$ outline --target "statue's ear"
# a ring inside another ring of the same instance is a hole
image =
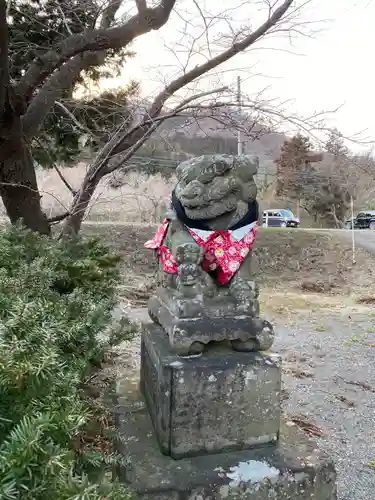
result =
[[[185,160],[187,161],[182,162],[177,166],[175,171],[178,182],[186,176],[186,172],[190,165],[190,160]]]
[[[236,162],[235,169],[238,176],[244,182],[253,180],[253,176],[257,174],[259,166],[259,157],[247,155],[244,155],[236,158]]]
[[[251,202],[256,199],[257,193],[257,187],[255,182],[253,178],[251,181],[241,183],[241,194],[242,200],[247,202]]]
[[[226,155],[222,154],[224,155],[215,155],[211,157],[211,162],[215,176],[219,176],[223,175],[227,172],[232,169],[234,165],[235,157],[234,157],[230,155]]]

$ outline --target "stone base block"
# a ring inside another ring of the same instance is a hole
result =
[[[194,296],[189,297],[180,295],[176,290],[165,286],[161,286],[156,289],[153,296],[167,307],[173,315],[179,318],[195,318],[203,316],[214,317],[232,317],[241,315],[246,313],[248,316],[255,317],[259,316],[259,290],[253,282],[253,297],[249,301],[248,306],[250,306],[248,310],[244,311],[243,304],[238,304],[228,288],[224,287],[220,288],[216,288],[214,294],[209,296],[203,292],[196,297]]]
[[[275,442],[278,438],[280,419],[281,359],[278,354],[266,353],[246,353],[233,351],[220,345],[213,346],[199,357],[181,358],[172,352],[166,334],[160,327],[150,324],[143,328],[141,350],[141,386],[162,452],[175,458],[225,451],[240,450]]]
[[[129,405],[123,396],[121,400],[124,405],[116,407],[116,422],[122,436],[118,449],[126,460],[126,467],[119,468],[118,474],[122,482],[129,484],[139,497],[146,500],[332,500],[337,500],[335,468],[328,457],[318,450],[316,444],[305,436],[295,427],[281,426],[280,438],[277,445],[253,450],[187,458],[177,461],[160,453],[147,410],[141,400],[132,394],[133,406]]]
[[[170,343],[174,351],[181,356],[189,355],[191,346],[195,343],[207,344],[212,341],[217,342],[228,340],[247,342],[253,340],[253,351],[267,350],[272,346],[274,339],[274,333],[272,325],[268,322],[257,317],[259,310],[251,314],[237,313],[227,314],[218,304],[215,310],[202,309],[201,303],[192,299],[176,300],[167,305],[167,291],[159,290],[157,295],[150,298],[148,306],[150,318],[162,327],[168,335]]]

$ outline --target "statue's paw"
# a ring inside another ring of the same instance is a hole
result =
[[[178,356],[183,357],[192,357],[199,356],[203,353],[205,346],[202,342],[195,341],[189,346],[179,346],[174,348],[175,351]]]
[[[202,251],[201,247],[194,242],[185,243],[180,245],[176,249],[176,253],[175,257],[177,262],[183,264],[188,263],[192,263],[199,264],[202,258]]]
[[[232,349],[239,352],[250,352],[259,351],[258,344],[257,340],[254,338],[255,339],[250,339],[246,341],[238,340],[240,339],[232,340],[231,343]]]
[[[273,344],[275,336],[274,330],[272,324],[266,320],[257,320],[261,322],[261,327],[258,331],[256,335],[256,339],[259,346],[258,351],[264,351],[270,349]]]
[[[255,329],[255,333],[254,337],[249,339],[245,340],[236,339],[231,341],[232,349],[241,352],[265,351],[270,349],[273,344],[275,335],[272,325],[268,321],[264,320],[256,319],[254,322]]]

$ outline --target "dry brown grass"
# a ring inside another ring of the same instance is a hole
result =
[[[318,310],[324,303],[326,307],[339,307],[347,297],[352,302],[351,294],[371,296],[373,287],[372,278],[373,258],[364,251],[358,250],[356,266],[351,265],[351,248],[326,232],[310,232],[301,230],[271,229],[260,229],[253,257],[253,267],[254,275],[261,285],[261,298],[262,306],[277,313],[287,312],[290,308],[308,311]],[[123,272],[124,276],[123,297],[138,305],[143,305],[156,285],[156,260],[153,252],[143,247],[144,242],[154,235],[157,225],[109,225],[102,226],[86,225],[83,230],[87,235],[102,235],[123,257]],[[322,287],[322,293],[306,293],[301,290],[306,280],[329,283],[329,287]],[[287,290],[289,294],[284,299]]]
[[[95,192],[84,220],[105,222],[105,221],[125,223],[151,223],[159,221],[159,209],[161,201],[166,198],[173,188],[174,182],[173,177],[167,181],[159,175],[148,176],[143,173],[131,172],[126,176],[126,184],[119,188],[115,189],[109,185],[108,178],[103,179]],[[42,198],[42,205],[48,216],[51,217],[67,211],[72,201],[72,194],[62,181],[54,169],[46,170],[38,168],[37,173],[38,184]],[[259,189],[258,198],[261,209],[272,208],[289,208],[296,213],[296,208],[294,204],[276,197],[274,185],[270,185],[267,190]],[[77,190],[81,184],[88,167],[87,163],[81,162],[72,168],[64,167],[58,167],[72,188]],[[317,227],[307,212],[301,209],[300,214],[301,223],[303,227]],[[6,218],[6,214],[0,198],[0,218]]]
[[[173,188],[174,182],[172,177],[168,182],[159,175],[148,176],[142,173],[131,172],[127,175],[126,182],[122,187],[115,189],[110,186],[107,178],[103,179],[99,185],[94,195],[85,218],[87,220],[132,223],[150,223],[159,221],[159,209],[161,201],[166,198]],[[46,170],[38,168],[37,173],[38,184],[42,198],[42,205],[48,216],[51,217],[67,211],[72,201],[72,194],[62,181],[54,169]],[[73,189],[77,190],[81,184],[89,165],[82,162],[73,168],[59,167],[63,175]],[[268,190],[259,192],[259,201],[262,208],[270,207],[281,208],[287,206],[282,200],[276,200],[272,185]],[[6,217],[5,209],[0,199],[0,217]],[[312,226],[311,222],[304,214],[304,226]]]
[[[271,309],[275,312],[287,312],[291,305],[296,309],[308,311],[321,306],[323,300],[328,308],[337,303],[335,296],[356,296],[358,301],[362,297],[375,297],[375,290],[372,282],[373,258],[365,250],[357,249],[357,264],[352,266],[350,245],[327,232],[312,232],[300,230],[274,229],[260,229],[253,260],[254,275],[261,284],[263,307]],[[102,226],[84,226],[86,234],[100,234],[123,254],[124,277],[123,295],[142,305],[155,285],[156,262],[153,253],[143,248],[143,243],[152,236],[156,228],[155,224],[159,219],[159,204],[169,194],[174,183],[172,178],[168,183],[159,175],[149,177],[135,172],[129,174],[125,185],[117,189],[110,187],[106,178],[98,187],[86,218],[93,221],[101,221]],[[37,172],[39,185],[43,196],[43,205],[49,215],[60,213],[68,207],[73,197],[54,170],[41,170]],[[61,168],[63,174],[73,188],[78,189],[88,167],[83,163],[74,168]],[[275,203],[272,188],[260,194],[260,204],[270,206]],[[283,298],[284,290],[288,290],[287,303]],[[110,225],[113,221],[121,225]]]
[[[108,183],[108,179],[104,179],[98,186],[86,215],[86,219],[97,221],[126,222],[130,223],[135,222],[156,222],[158,218],[158,210],[161,202],[171,191],[173,184],[173,179],[167,183],[159,174],[151,177],[135,172],[129,174],[125,185],[117,189],[113,189]],[[72,200],[72,194],[62,181],[55,170],[37,170],[38,183],[42,197],[42,205],[49,217],[63,212],[67,210]],[[78,189],[83,179],[87,169],[87,164],[81,163],[73,168],[59,168],[73,189]],[[0,212],[4,217],[5,211],[0,200]]]
[[[173,188],[174,182],[173,178],[167,181],[159,175],[148,176],[138,172],[130,172],[126,178],[126,184],[119,188],[115,189],[110,186],[108,177],[102,180],[93,196],[89,209],[85,216],[85,220],[133,223],[150,223],[159,221],[159,209],[161,201],[166,198]],[[42,205],[48,216],[51,217],[67,211],[72,201],[72,194],[62,181],[54,169],[37,169],[37,176],[38,184],[42,198]],[[78,190],[87,171],[88,164],[82,162],[73,168],[59,167],[63,175],[73,189]],[[266,191],[261,190],[258,197],[261,208],[287,208],[290,204],[275,198],[274,187],[270,186]],[[304,227],[312,227],[313,223],[308,215],[302,210],[300,215]],[[0,217],[6,217],[3,205],[0,199]],[[296,208],[291,206],[292,210]]]

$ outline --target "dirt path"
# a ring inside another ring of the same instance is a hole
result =
[[[375,378],[375,314],[369,307],[347,304],[339,298],[332,299],[330,305],[320,306],[319,314],[315,311],[319,304],[314,296],[310,306],[310,313],[307,309],[290,312],[289,308],[272,306],[266,314],[274,323],[277,333],[277,339],[273,349],[283,354],[284,376],[283,404],[286,414],[291,418],[301,418],[321,431],[322,436],[315,439],[322,448],[329,452],[335,462],[338,471],[339,491],[338,500],[370,500],[375,490]],[[122,373],[137,374],[139,360],[139,338],[129,343],[120,357]],[[131,315],[134,320],[140,320],[148,315],[144,309],[132,310]]]

